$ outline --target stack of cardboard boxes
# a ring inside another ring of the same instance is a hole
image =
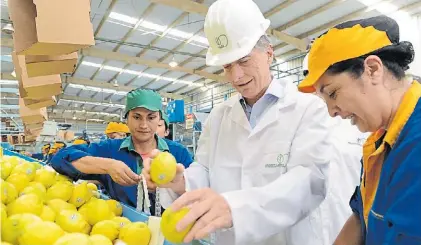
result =
[[[13,35],[14,43],[13,61],[17,78],[19,82],[19,88],[20,98],[19,102],[21,118],[24,124],[26,140],[35,139],[41,133],[44,121],[48,120],[46,107],[56,105],[56,96],[62,93],[61,73],[70,73],[74,71],[78,58],[77,51],[95,44],[92,25],[90,21],[90,0],[82,0],[9,0],[8,4],[10,17],[13,22],[15,31]]]

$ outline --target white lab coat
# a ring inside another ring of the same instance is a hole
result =
[[[350,120],[344,120],[340,118],[334,118],[334,125],[332,128],[332,158],[330,163],[327,193],[326,198],[315,212],[321,211],[324,236],[324,244],[329,245],[333,244],[341,229],[352,213],[352,211],[349,205],[349,201],[356,187],[360,182],[362,150],[363,144],[369,135],[369,133],[361,133],[356,126],[350,124]]]
[[[187,190],[209,187],[225,197],[231,209],[234,228],[216,233],[216,244],[221,245],[247,244],[272,245],[314,245],[323,244],[323,236],[320,212],[312,212],[324,200],[326,192],[325,184],[331,154],[330,129],[331,123],[326,106],[322,100],[314,95],[299,93],[295,85],[286,81],[272,80],[282,84],[283,96],[263,116],[254,129],[251,128],[237,95],[231,98],[213,109],[206,122],[201,136],[196,154],[197,163],[193,163],[185,172]],[[178,196],[169,189],[160,189],[160,199],[164,208],[169,206]]]

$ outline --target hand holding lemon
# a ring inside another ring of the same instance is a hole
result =
[[[185,192],[185,184],[183,174],[184,170],[184,166],[181,164],[177,164],[176,160],[170,153],[166,152],[160,152],[159,150],[155,150],[150,153],[150,159],[144,159],[143,163],[144,167],[141,174],[145,177],[149,191],[154,191],[156,187],[169,188],[181,195],[181,194]]]

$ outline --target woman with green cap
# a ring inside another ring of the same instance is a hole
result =
[[[336,26],[320,36],[314,42],[308,54],[308,75],[299,85],[299,90],[306,93],[316,93],[324,99],[332,117],[340,116],[344,119],[348,119],[363,132],[373,132],[364,144],[363,153],[361,181],[350,201],[353,212],[335,241],[335,245],[361,244],[374,245],[410,245],[421,244],[421,86],[419,82],[406,80],[405,71],[414,58],[414,51],[411,43],[399,41],[399,26],[393,19],[384,16],[346,22]]]
[[[160,118],[160,112],[162,108],[161,96],[157,93],[151,90],[146,90],[138,89],[128,93],[126,99],[125,115],[131,136],[121,139],[109,139],[96,143],[91,143],[88,147],[84,146],[76,145],[68,147],[60,151],[51,161],[54,169],[58,172],[74,179],[96,180],[101,183],[112,198],[134,207],[138,206],[138,193],[145,194],[142,189],[139,193],[137,185],[141,179],[140,176],[143,166],[144,159],[149,157],[150,152],[155,149],[171,152],[166,142],[157,136],[156,132]],[[150,210],[145,210],[143,203],[139,209],[155,215],[155,205],[151,205]],[[176,157],[177,162],[182,161]],[[149,198],[153,201],[151,194]],[[181,164],[178,168],[183,168]]]

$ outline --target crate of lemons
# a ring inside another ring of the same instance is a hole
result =
[[[51,168],[36,162],[29,162],[15,156],[5,156],[0,159],[1,175],[1,245],[11,244],[20,245],[67,245],[71,244],[84,245],[110,245],[114,244],[141,245],[148,245],[151,238],[151,232],[146,224],[142,222],[133,222],[122,216],[122,207],[120,203],[112,199],[108,200],[99,199],[96,186],[85,181],[75,184],[68,178],[57,173]]]

